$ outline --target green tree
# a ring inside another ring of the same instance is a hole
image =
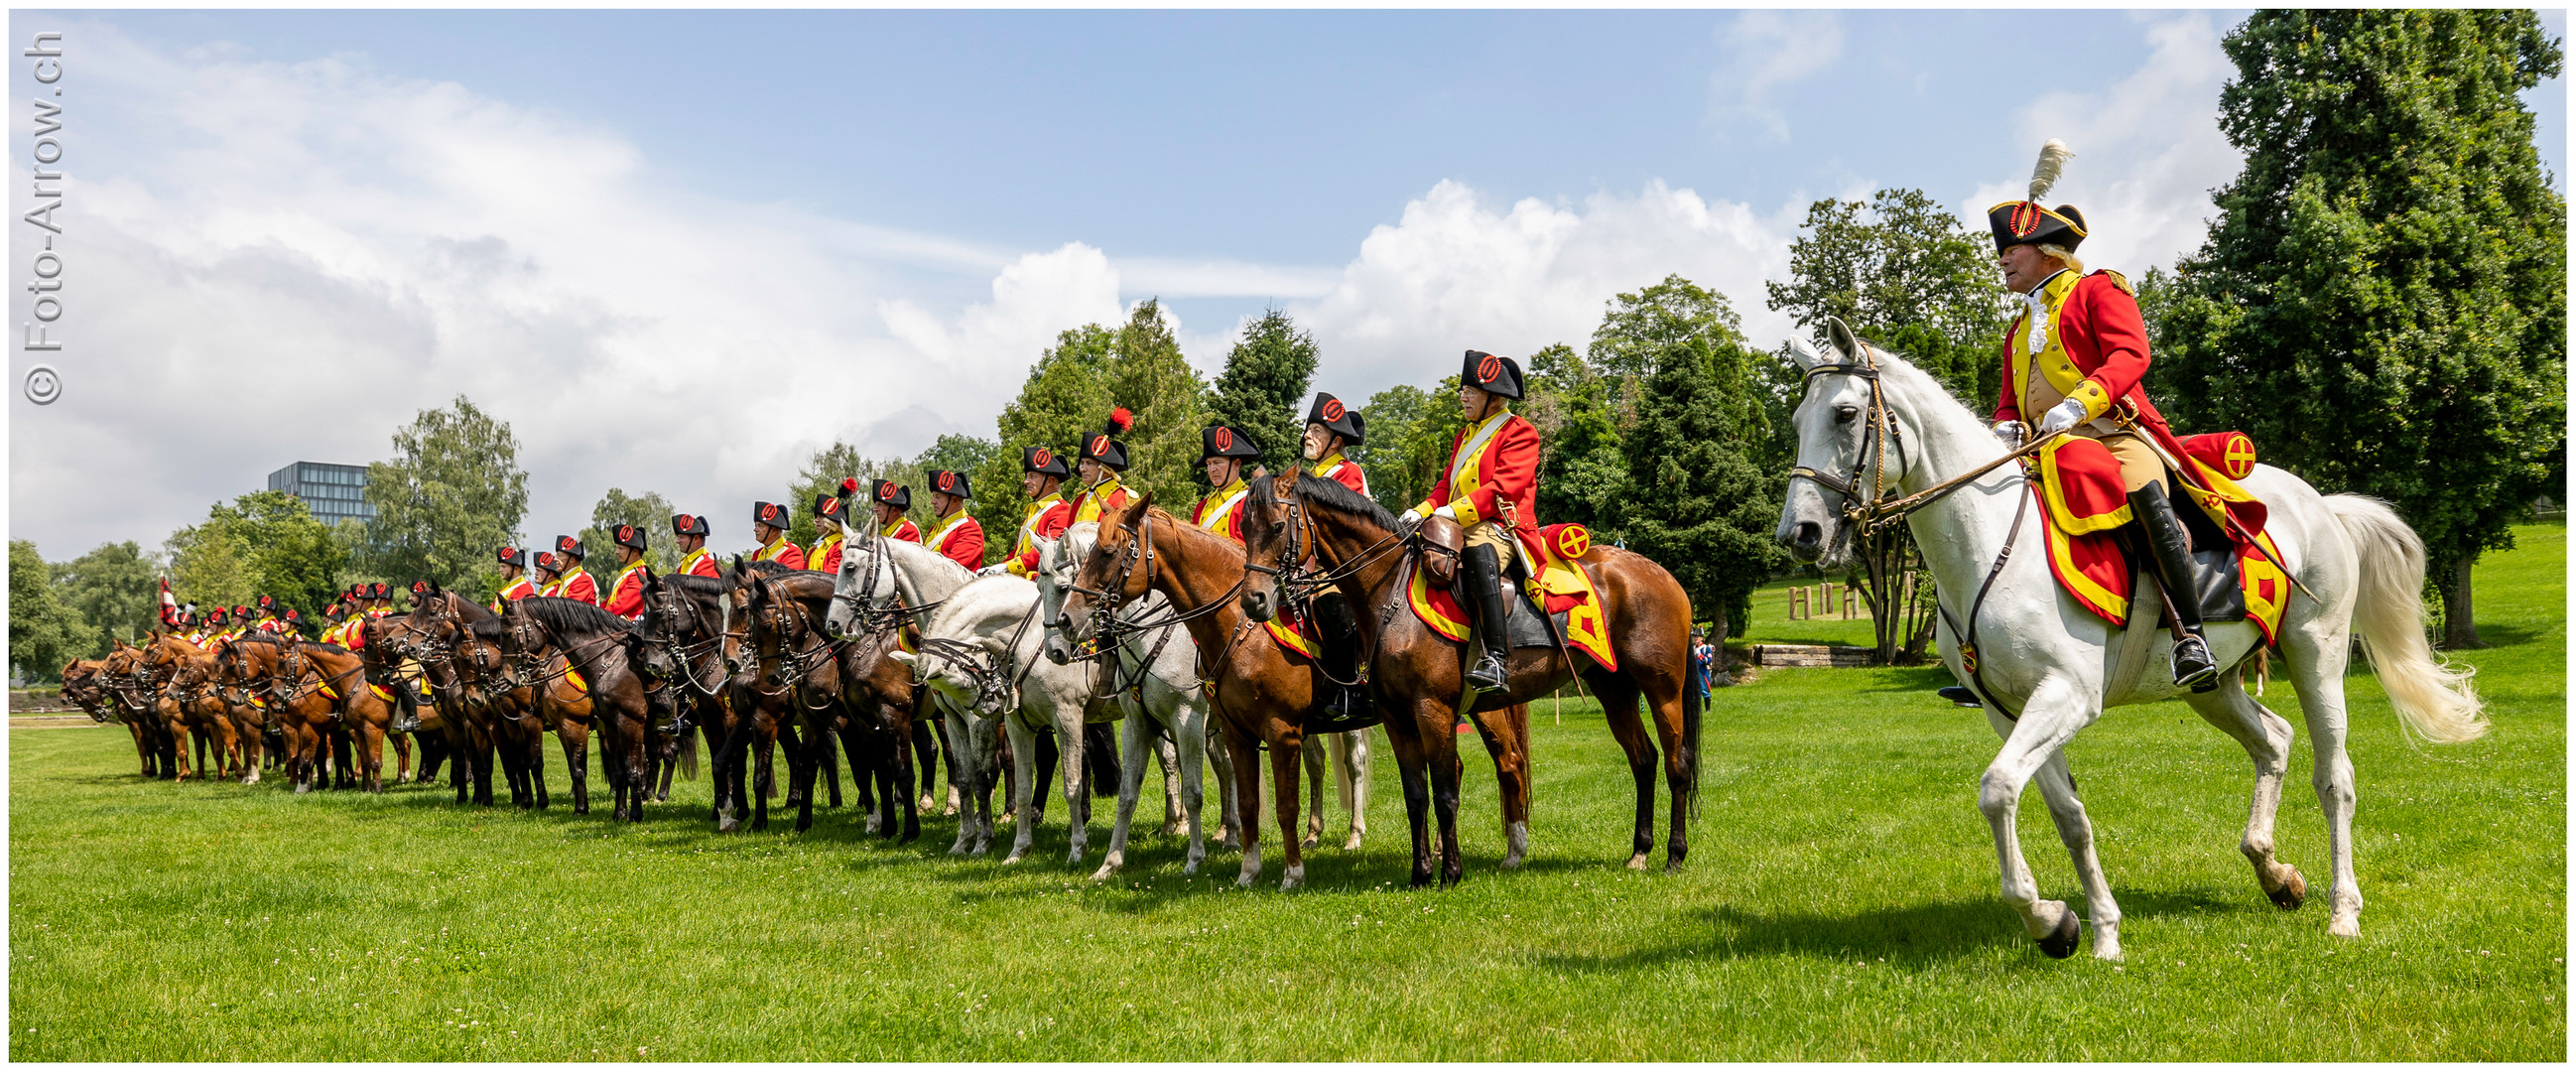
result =
[[[516,534],[527,507],[526,474],[516,465],[517,442],[510,429],[459,394],[448,409],[419,411],[415,420],[393,434],[394,459],[371,464],[365,493],[376,514],[368,524],[368,568],[398,585],[425,578],[450,589],[489,590],[498,571],[493,552],[501,545],[519,543]]]
[[[86,623],[99,631],[94,645],[79,654],[89,658],[103,654],[111,640],[135,641],[160,626],[158,594],[159,562],[131,540],[117,543],[104,543],[73,561],[53,565],[53,580],[61,599]]]
[[[1319,356],[1311,332],[1300,329],[1284,311],[1271,309],[1247,326],[1229,354],[1208,401],[1208,423],[1225,423],[1249,432],[1263,447],[1261,463],[1274,473],[1297,465],[1301,457],[1304,406]]]
[[[1819,331],[1827,317],[1838,317],[1860,334],[1901,353],[1974,407],[1998,394],[2001,375],[2000,349],[2007,301],[1984,232],[1972,231],[1931,196],[1914,189],[1877,190],[1870,202],[1829,200],[1815,202],[1791,247],[1790,279],[1766,283],[1768,307],[1790,313],[1798,327]]]
[[[656,574],[668,574],[676,570],[679,558],[669,519],[677,512],[665,498],[651,490],[633,496],[612,486],[594,506],[590,524],[577,535],[591,555],[585,563],[604,587],[620,569],[613,533],[618,524],[633,525],[644,531],[647,540],[646,563]]]
[[[1108,367],[1113,404],[1130,409],[1135,425],[1123,438],[1130,463],[1122,482],[1140,493],[1151,491],[1161,503],[1178,510],[1198,498],[1204,480],[1198,464],[1201,431],[1208,421],[1205,382],[1186,360],[1156,300],[1141,302],[1121,329]],[[1095,426],[1105,421],[1105,410],[1093,418]]]
[[[1421,503],[1445,472],[1445,466],[1457,434],[1465,425],[1464,414],[1455,401],[1459,381],[1455,375],[1443,379],[1430,393],[1403,383],[1374,394],[1361,411],[1367,423],[1370,444],[1348,455],[1367,473],[1372,495],[1382,505],[1399,514]]]
[[[1634,498],[1626,504],[1628,545],[1665,566],[1690,596],[1695,614],[1711,622],[1715,637],[1739,635],[1749,615],[1750,595],[1784,560],[1771,535],[1779,512],[1781,480],[1754,465],[1751,451],[1769,435],[1755,384],[1755,356],[1744,343],[1727,299],[1674,275],[1652,286],[1614,298],[1591,343],[1594,367],[1622,369],[1638,377],[1634,425],[1620,441]]]
[[[998,444],[976,472],[977,499],[969,506],[986,533],[989,558],[1006,553],[1025,511],[1021,463],[1025,447],[1045,447],[1071,464],[1080,436],[1099,429],[1112,407],[1109,371],[1118,332],[1093,324],[1064,331],[1031,368],[1018,396],[1005,406],[997,421]]]
[[[206,520],[173,533],[164,544],[173,563],[174,597],[205,606],[251,604],[261,595],[273,596],[285,606],[317,613],[351,579],[347,548],[332,530],[313,518],[303,501],[284,492],[265,490],[239,496],[233,504],[211,505]]]
[[[2176,418],[2188,427],[2244,429],[2273,462],[2326,489],[2389,499],[2423,537],[2442,596],[2445,643],[2476,646],[2470,571],[2482,550],[2512,546],[2509,525],[2563,463],[2565,411],[2565,201],[2551,190],[2536,153],[2533,118],[2517,95],[2560,73],[2562,53],[2530,10],[2366,10],[2258,11],[2222,42],[2239,73],[2220,92],[2221,130],[2246,155],[2243,172],[2215,195],[2219,212],[2205,246],[2179,266],[2178,294],[2160,299],[2157,364]]]
[[[1537,518],[1543,523],[1581,522],[1603,542],[1626,539],[1624,502],[1632,495],[1616,415],[1615,382],[1593,371],[1582,355],[1562,343],[1532,353],[1528,365],[1527,397],[1516,409],[1539,431],[1543,445],[1539,476]]]
[[[171,565],[175,598],[184,603],[195,603],[202,609],[251,604],[259,590],[250,552],[234,528],[211,517],[208,522],[174,531],[163,546]]]
[[[97,630],[82,620],[78,612],[61,597],[53,582],[52,571],[31,541],[10,541],[9,581],[9,657],[12,665],[24,678],[54,680],[69,661],[97,645]]]

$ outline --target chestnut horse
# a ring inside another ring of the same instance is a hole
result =
[[[1189,631],[1200,655],[1200,678],[1214,685],[1213,699],[1233,766],[1238,806],[1248,813],[1260,798],[1259,748],[1266,744],[1271,758],[1274,810],[1286,860],[1281,889],[1294,889],[1304,882],[1304,861],[1299,836],[1299,767],[1307,734],[1364,729],[1370,722],[1334,723],[1324,716],[1325,682],[1317,662],[1284,650],[1242,608],[1250,574],[1245,548],[1152,506],[1150,493],[1103,516],[1093,546],[1075,574],[1053,629],[1076,641],[1090,641],[1123,604],[1160,592]],[[1527,816],[1528,786],[1526,747],[1515,744],[1494,753],[1507,815]],[[1257,822],[1240,822],[1243,854],[1238,886],[1252,886],[1262,871]],[[1515,716],[1525,721],[1525,707],[1515,706],[1479,716],[1495,724],[1493,739],[1510,739]],[[1447,761],[1453,786],[1457,775],[1453,739]],[[1444,721],[1440,737],[1451,737]]]
[[[145,650],[117,640],[98,672],[99,687],[108,696],[117,719],[127,725],[134,736],[142,767],[142,778],[175,778],[177,766],[176,743],[156,714],[155,688],[142,664]]]
[[[189,675],[190,681],[184,685],[178,680],[182,670],[193,666],[203,671],[213,658],[211,652],[179,636],[155,633],[143,649],[141,668],[157,689],[153,695],[155,716],[173,740],[186,742],[176,749],[178,765],[176,780],[184,781],[195,775],[228,773],[235,760],[235,734],[224,700],[204,685],[202,673]],[[195,765],[189,763],[189,745],[194,745]]]
[[[1462,708],[1462,645],[1433,632],[1407,607],[1406,586],[1418,562],[1406,549],[1417,537],[1377,504],[1339,484],[1300,472],[1257,481],[1243,508],[1249,566],[1279,580],[1245,593],[1247,612],[1264,619],[1280,597],[1319,583],[1337,583],[1352,599],[1376,701],[1389,712],[1386,723],[1400,765],[1415,850],[1412,884],[1419,887],[1433,880],[1425,813],[1437,810],[1442,885],[1458,882],[1461,868],[1455,825],[1459,770],[1452,728]],[[1611,670],[1572,648],[1520,647],[1509,652],[1506,687],[1474,695],[1467,713],[1482,715],[1552,693],[1577,674],[1599,702],[1611,733],[1627,754],[1637,792],[1631,869],[1643,869],[1653,844],[1655,746],[1636,713],[1641,695],[1652,710],[1672,796],[1666,870],[1678,869],[1687,854],[1687,820],[1695,805],[1701,711],[1688,673],[1691,610],[1687,594],[1664,568],[1641,555],[1596,543],[1576,560],[1590,579],[1619,669]],[[1489,748],[1525,749],[1525,740],[1498,741],[1498,719],[1475,718]],[[1310,555],[1323,572],[1309,576],[1302,564]]]

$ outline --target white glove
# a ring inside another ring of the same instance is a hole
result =
[[[976,576],[990,576],[1001,573],[1006,572],[1010,564],[1006,562],[999,562],[982,567],[976,571]]]
[[[1993,425],[1992,432],[2008,450],[2018,448],[2024,443],[2025,427],[2019,420],[1998,421]]]
[[[1457,519],[1454,505],[1443,505],[1433,510],[1433,515],[1454,521]]]
[[[2069,398],[2047,412],[2040,425],[2039,434],[2046,436],[2074,426],[2086,416],[2085,404],[2077,399]]]
[[[1409,525],[1417,523],[1422,520],[1422,516],[1417,510],[1409,509],[1399,518],[1400,523]]]

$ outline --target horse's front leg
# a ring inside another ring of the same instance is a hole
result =
[[[1204,747],[1215,773],[1219,794],[1219,810],[1215,839],[1219,847],[1228,850],[1239,850],[1238,787],[1234,773],[1233,754],[1223,735],[1225,731],[1220,718],[1211,716],[1204,719],[1209,728]]]
[[[1025,726],[1015,714],[1006,714],[999,718],[1011,746],[1014,780],[1009,789],[1011,798],[1009,804],[1015,816],[1015,834],[1011,848],[1002,862],[1008,864],[1018,862],[1033,846],[1035,830],[1038,822],[1037,802],[1044,789],[1037,787],[1033,769],[1037,734]]]
[[[1278,737],[1269,742],[1277,825],[1281,833],[1284,864],[1281,891],[1292,890],[1302,886],[1305,878],[1303,851],[1299,838],[1299,770],[1304,751],[1300,728],[1290,726]]]
[[[1183,873],[1188,876],[1196,873],[1205,857],[1203,771],[1204,767],[1207,713],[1205,705],[1195,702],[1195,697],[1183,695],[1174,706],[1173,736],[1178,754],[1184,819],[1187,826],[1188,840]]]
[[[1301,849],[1312,849],[1320,845],[1325,813],[1325,785],[1330,769],[1328,740],[1336,734],[1315,734],[1304,737],[1301,748],[1307,783],[1308,814]]]
[[[1399,728],[1397,717],[1388,720],[1390,742],[1398,764],[1400,784],[1404,793],[1413,851],[1409,885],[1416,888],[1431,885],[1433,875],[1429,825],[1432,800],[1427,770],[1429,748],[1424,739],[1435,734],[1449,734],[1454,716],[1452,706],[1437,699],[1416,699],[1411,717]]]
[[[1343,850],[1355,851],[1361,848],[1366,830],[1371,750],[1369,729],[1361,728],[1332,736],[1341,804],[1349,814],[1348,835]],[[1519,845],[1526,848],[1526,831],[1524,823]]]
[[[1261,794],[1259,740],[1252,734],[1230,720],[1224,725],[1225,747],[1230,756],[1231,780],[1241,810],[1229,819],[1240,847],[1241,867],[1237,883],[1238,887],[1249,888],[1259,879],[1262,863],[1256,818],[1252,813]]]
[[[2106,960],[2122,959],[2118,933],[2121,916],[2098,858],[2094,833],[2078,794],[2062,748],[2052,753],[2036,774],[2036,782],[2075,867],[2085,895],[2093,933],[2095,957]]]
[[[1159,742],[1160,734],[1148,728],[1148,721],[1141,713],[1131,712],[1128,718],[1121,720],[1119,740],[1120,770],[1119,795],[1109,843],[1102,866],[1091,876],[1094,882],[1107,880],[1122,866],[1134,812],[1141,796],[1141,788],[1148,760],[1147,751]],[[1077,841],[1072,863],[1080,863],[1080,842]]]
[[[2072,909],[2061,901],[2042,900],[2019,844],[2015,825],[2020,795],[2041,767],[2099,713],[2083,688],[2063,676],[2051,675],[2032,691],[2018,722],[2007,722],[1999,711],[1988,707],[1989,720],[2006,744],[1981,778],[1979,806],[1989,821],[1998,854],[2002,898],[2021,916],[2026,931],[2050,958],[2071,956],[2080,942],[2080,923]]]

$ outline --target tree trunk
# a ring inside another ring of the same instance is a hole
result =
[[[1707,681],[1711,687],[1728,687],[1734,684],[1727,670],[1726,645],[1731,629],[1731,620],[1726,599],[1714,600],[1710,609],[1711,619],[1708,635],[1708,642],[1714,650]]]
[[[2472,584],[2473,569],[2479,554],[2473,552],[2462,557],[2451,569],[2449,583],[2444,586],[2444,624],[2442,647],[2451,650],[2465,650],[2485,647],[2477,636],[2474,619]]]

